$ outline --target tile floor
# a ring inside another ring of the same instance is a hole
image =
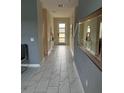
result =
[[[41,67],[35,68],[30,68],[21,75],[21,93],[84,93],[83,88],[80,81],[75,65],[70,51],[69,47],[65,46],[56,46],[52,51],[48,57],[47,57],[43,63],[41,63]]]

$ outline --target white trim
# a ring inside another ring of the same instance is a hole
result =
[[[73,58],[74,56],[74,54],[72,49],[71,47],[71,52]]]
[[[40,64],[21,64],[22,67],[40,67]]]
[[[48,52],[48,57],[50,53],[51,53],[52,49],[51,47]]]
[[[49,49],[48,53],[48,57],[51,52],[53,48],[53,46]]]

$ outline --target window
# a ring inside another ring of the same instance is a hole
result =
[[[59,28],[59,32],[65,32],[65,28]]]
[[[59,26],[59,28],[65,28],[65,24],[64,23],[60,23]]]

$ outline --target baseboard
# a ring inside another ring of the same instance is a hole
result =
[[[72,48],[70,50],[71,52],[73,58],[74,56],[74,54]]]
[[[22,67],[40,67],[40,64],[21,64]]]
[[[50,50],[48,52],[48,57],[51,52],[53,48],[54,47],[50,48]]]

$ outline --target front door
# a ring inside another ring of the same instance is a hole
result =
[[[59,33],[58,31],[59,40],[59,44],[65,44],[65,35],[66,37],[65,32],[65,23],[59,23],[59,31],[58,29]]]

